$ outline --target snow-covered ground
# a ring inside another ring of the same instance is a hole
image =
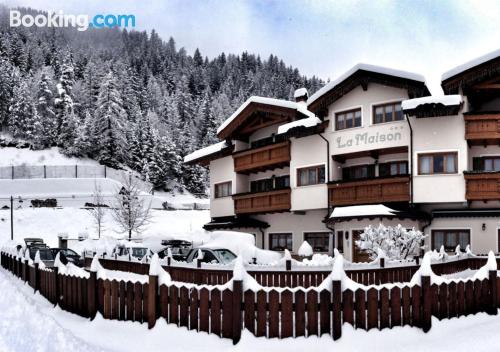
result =
[[[231,340],[219,338],[213,335],[191,331],[166,323],[163,319],[159,319],[154,328],[148,331],[147,324],[106,320],[99,316],[93,322],[55,307],[38,294],[33,294],[33,289],[0,268],[0,311],[2,315],[0,322],[0,348],[1,352],[48,351],[54,352],[65,351],[146,351],[150,352],[163,351],[168,347],[168,351],[288,351],[321,351],[319,350],[405,352],[438,350],[444,352],[494,351],[497,340],[497,333],[500,329],[500,318],[482,313],[454,319],[439,321],[433,318],[431,331],[426,334],[421,329],[409,327],[401,327],[379,331],[374,329],[369,331],[355,330],[349,325],[343,325],[343,338],[334,342],[330,336],[288,339],[284,340],[257,338],[245,330],[238,345],[233,346]]]
[[[80,158],[68,157],[60,153],[57,147],[41,150],[32,150],[25,148],[24,149],[11,147],[0,148],[1,153],[0,166],[37,165],[90,165],[99,166],[98,162],[94,160],[86,158]]]

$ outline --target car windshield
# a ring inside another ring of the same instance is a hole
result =
[[[132,248],[132,255],[136,257],[141,257],[147,254],[147,248]]]
[[[30,256],[33,260],[34,259],[37,251],[41,252],[40,253],[40,259],[43,260],[54,260],[54,258],[53,254],[51,250],[47,248],[31,248],[30,251]]]
[[[224,263],[228,263],[232,261],[236,258],[236,255],[232,252],[230,250],[224,249],[219,249],[215,250]]]
[[[74,251],[69,249],[65,249],[64,252],[65,255],[70,256],[78,256],[78,254]]]

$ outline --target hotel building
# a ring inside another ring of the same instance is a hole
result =
[[[380,223],[418,229],[429,235],[426,239],[427,248],[438,249],[443,245],[447,251],[453,251],[459,243],[463,249],[468,244],[475,253],[500,252],[500,50],[463,65],[444,74],[442,80],[443,96],[431,96],[423,77],[412,73],[363,64],[359,64],[309,97],[305,89],[297,89],[294,102],[260,97],[251,97],[219,127],[218,134],[221,142],[188,155],[184,161],[208,166],[210,171],[211,222],[205,225],[206,230],[229,230],[253,233],[260,248],[296,252],[305,239],[319,252],[330,253],[335,246],[350,260],[362,261],[368,258],[353,245],[355,240],[366,226]]]

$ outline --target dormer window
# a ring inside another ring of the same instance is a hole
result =
[[[355,127],[361,127],[362,123],[362,118],[361,109],[355,109],[347,111],[341,112],[335,114],[335,126],[336,130],[340,130],[347,129]]]

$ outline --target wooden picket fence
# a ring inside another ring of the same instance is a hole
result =
[[[281,338],[330,334],[335,340],[342,336],[342,325],[346,323],[363,330],[391,328],[406,325],[421,328],[426,332],[431,328],[431,316],[445,319],[483,312],[495,315],[500,305],[500,279],[495,271],[490,271],[487,280],[459,280],[439,285],[431,284],[430,277],[421,276],[421,285],[401,284],[343,290],[340,281],[333,280],[330,288],[319,291],[316,287],[293,289],[289,287],[270,287],[258,290],[244,290],[243,281],[233,280],[229,287],[213,286],[202,286],[177,282],[168,285],[160,284],[157,276],[150,275],[146,283],[98,279],[96,272],[90,272],[88,277],[77,277],[59,274],[56,270],[42,270],[8,254],[1,253],[1,266],[26,282],[51,302],[70,312],[92,318],[99,312],[107,319],[145,322],[151,329],[160,317],[170,323],[196,331],[203,331],[238,342],[243,328],[255,335],[270,338]],[[464,261],[459,264],[462,269],[467,263],[476,268],[483,260]],[[442,271],[452,271],[452,267],[442,267]]]

